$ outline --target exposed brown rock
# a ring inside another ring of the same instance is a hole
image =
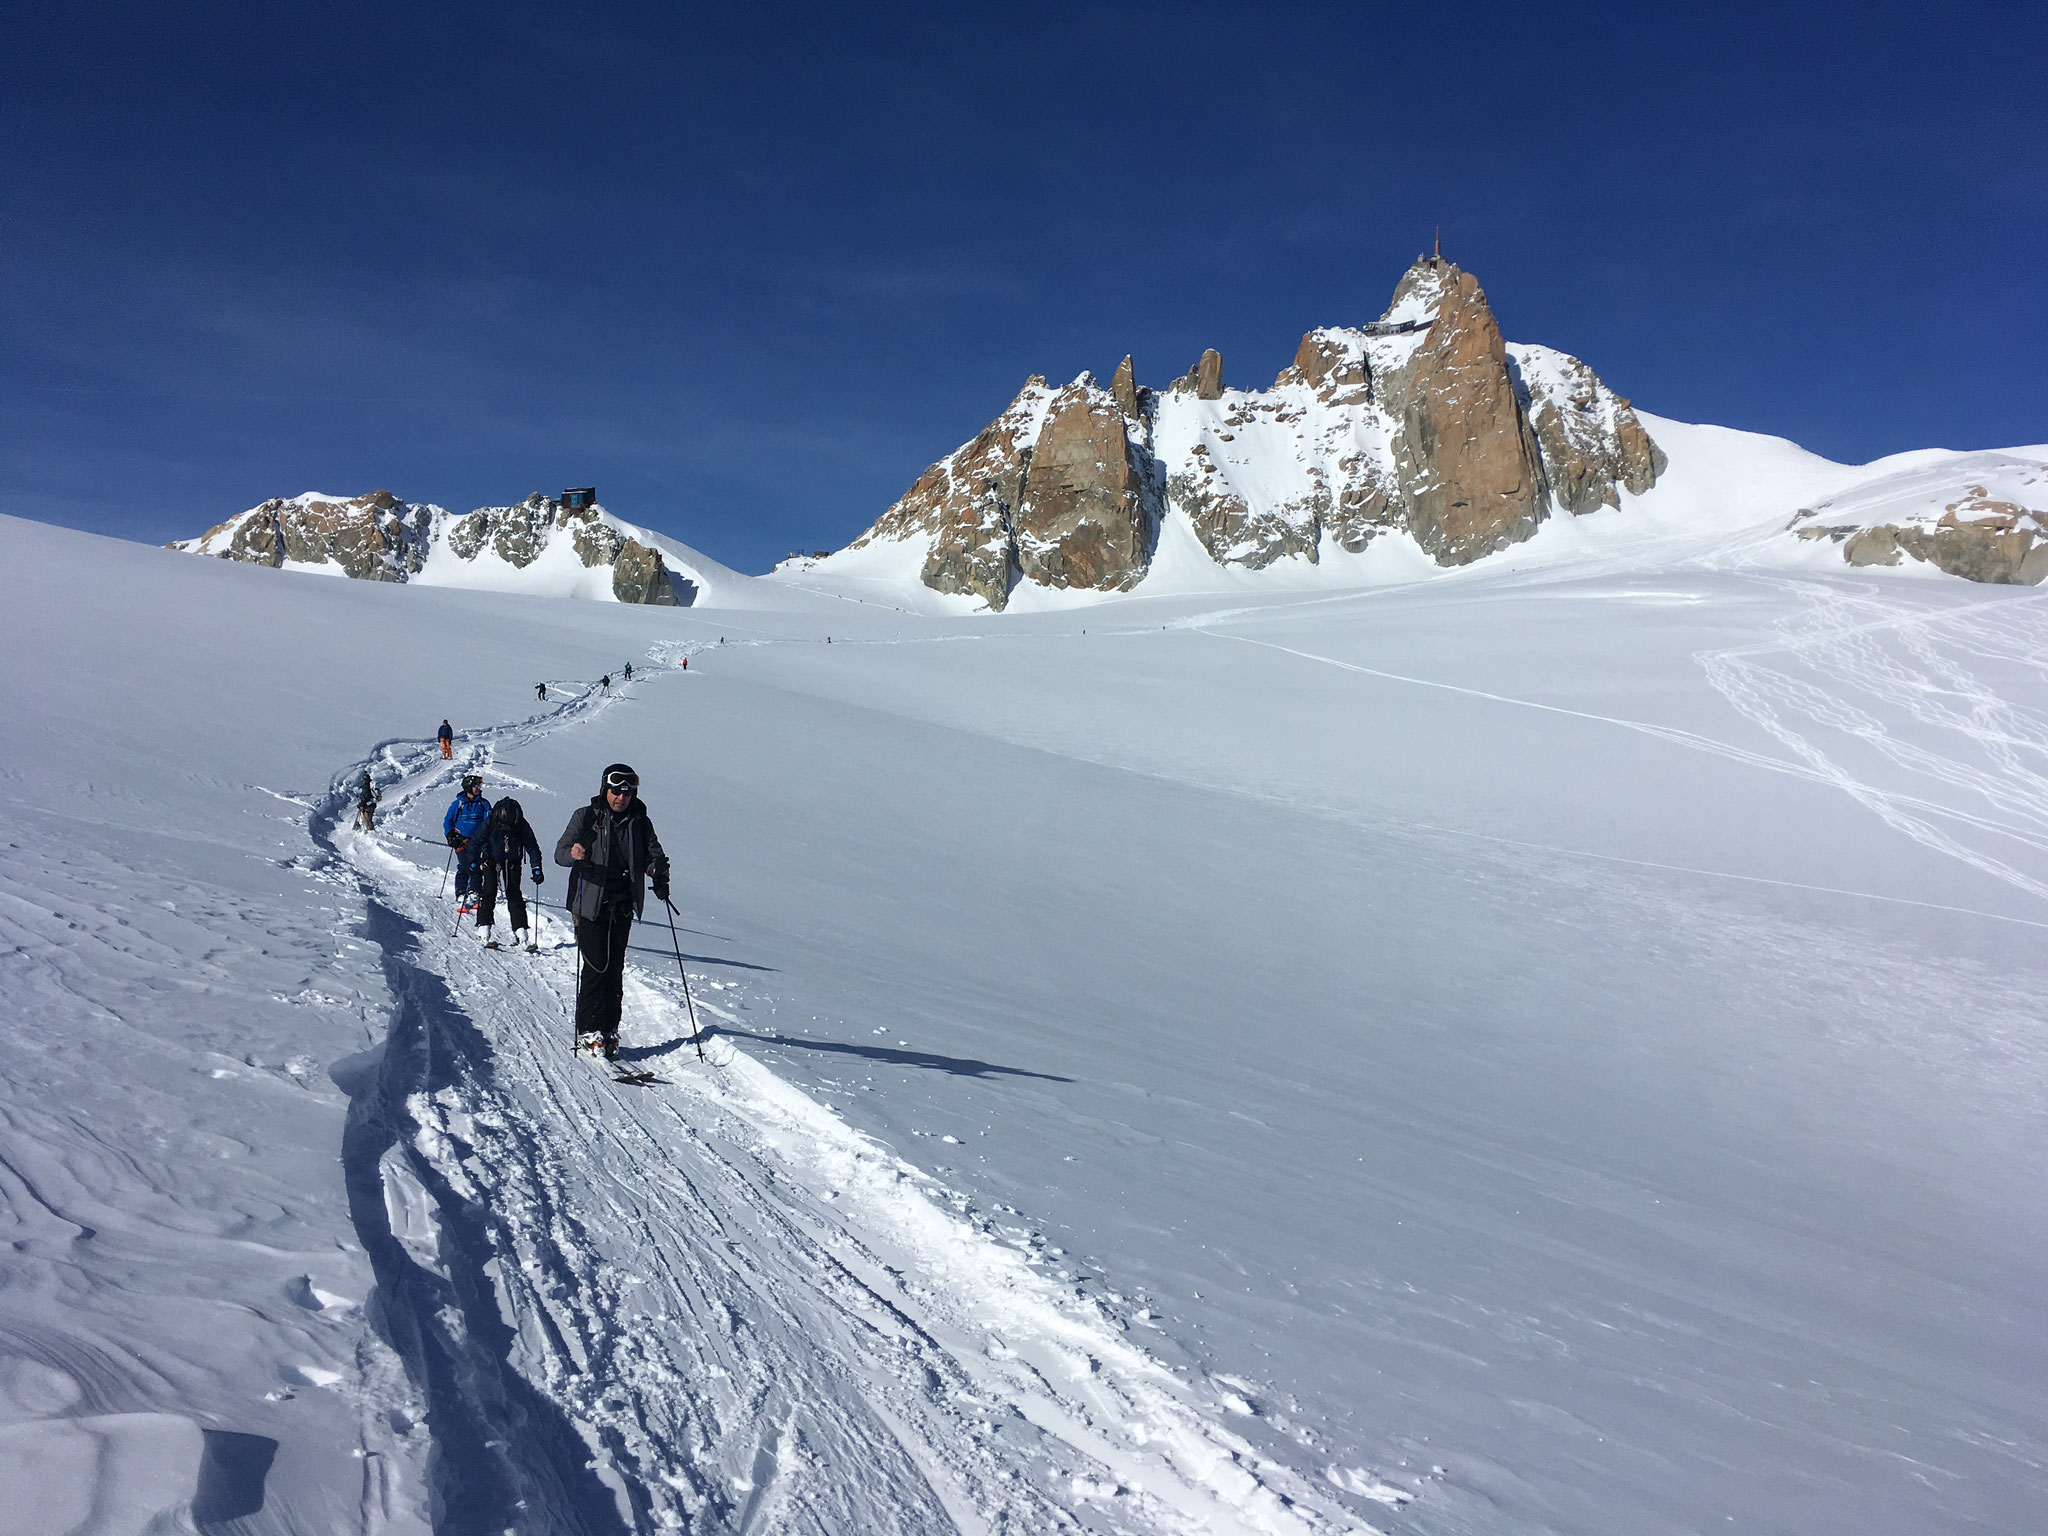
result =
[[[1133,452],[1123,411],[1084,376],[1056,396],[1031,455],[1013,524],[1018,565],[1024,577],[1051,586],[1100,590],[1127,589],[1141,577],[1150,548],[1144,471]]]
[[[1953,575],[1981,583],[2039,585],[2048,575],[2048,546],[2030,528],[2013,531],[1963,524],[1929,528],[1888,526],[1865,530],[1848,540],[1843,553],[1851,565],[1897,564],[1896,554],[1890,559],[1876,558],[1887,535],[1897,549]]]
[[[1545,487],[1537,443],[1521,410],[1501,333],[1476,279],[1449,264],[1426,275],[1437,284],[1437,315],[1408,362],[1382,383],[1382,394],[1401,425],[1395,448],[1396,469],[1410,532],[1439,565],[1464,564],[1531,536],[1543,516]],[[1412,268],[1403,289],[1417,276]]]
[[[1329,506],[1329,494],[1318,473],[1311,476],[1318,482],[1309,507],[1285,506],[1255,511],[1225,486],[1205,445],[1196,444],[1190,469],[1170,476],[1167,485],[1170,502],[1185,513],[1207,552],[1220,564],[1234,564],[1258,570],[1285,556],[1303,556],[1315,562],[1319,514]]]
[[[1802,540],[1830,536],[1844,543],[1844,559],[1852,567],[1897,566],[1901,559],[1897,528],[1883,527],[1864,529],[1835,529],[1819,527],[1799,531]]]
[[[407,505],[384,490],[365,496],[340,501],[321,498],[275,498],[212,529],[188,545],[173,545],[232,560],[278,566],[290,561],[311,564],[337,563],[352,578],[402,582],[423,567],[434,509]]]
[[[1545,351],[1546,367],[1525,369],[1522,375],[1529,394],[1529,421],[1540,448],[1545,478],[1557,502],[1576,515],[1619,505],[1616,483],[1637,495],[1651,488],[1667,466],[1665,455],[1649,437],[1627,400],[1607,389],[1585,363],[1564,354]]]
[[[1141,404],[1134,376],[1133,358],[1127,354],[1114,373],[1110,393],[1127,417],[1137,418],[1141,413]]]
[[[1403,511],[1397,486],[1381,463],[1369,455],[1359,454],[1339,460],[1340,483],[1333,504],[1323,518],[1325,529],[1339,546],[1353,553],[1361,552],[1372,539],[1401,525]]]
[[[1307,385],[1326,398],[1343,397],[1343,403],[1362,402],[1370,398],[1369,369],[1362,355],[1342,345],[1337,336],[1325,329],[1305,333],[1299,345],[1293,363],[1276,377],[1276,387],[1298,383]]]
[[[1221,354],[1212,349],[1160,395],[1137,387],[1130,356],[1119,365],[1106,395],[1087,376],[1021,418],[1014,407],[986,433],[927,471],[854,548],[877,538],[930,534],[923,579],[938,591],[976,592],[1000,608],[1017,578],[1065,586],[1128,587],[1141,576],[1161,498],[1183,510],[1212,559],[1258,569],[1282,558],[1319,559],[1323,535],[1354,553],[1384,532],[1406,528],[1439,564],[1462,564],[1530,536],[1548,511],[1554,482],[1559,503],[1580,511],[1618,502],[1617,485],[1645,491],[1666,465],[1631,408],[1575,360],[1541,349],[1547,370],[1526,392],[1478,282],[1449,263],[1425,258],[1403,275],[1387,314],[1369,325],[1308,331],[1276,382],[1287,395],[1236,394],[1222,417],[1193,403],[1224,400]]]
[[[612,565],[614,592],[624,602],[686,604],[696,595],[693,585],[668,570],[659,552],[610,528],[595,507],[566,512],[557,501],[535,493],[514,506],[481,508],[455,519],[438,507],[410,504],[382,489],[346,501],[318,497],[274,498],[188,542],[169,546],[228,559],[278,566],[286,562],[335,563],[351,578],[403,582],[421,572],[440,530],[451,553],[464,560],[475,560],[488,548],[515,568],[526,568],[542,553],[553,530],[565,527],[586,567]]]
[[[1013,578],[1014,544],[1011,522],[1022,495],[1031,434],[1046,393],[1044,379],[1034,375],[1007,409],[968,444],[927,469],[897,503],[850,547],[858,548],[876,540],[930,534],[931,543],[922,573],[923,582],[936,592],[979,595],[996,611],[1006,606]]]
[[[659,551],[630,538],[624,538],[612,562],[614,596],[622,603],[668,606],[680,606],[678,596],[672,587],[671,576]]]
[[[561,518],[574,517],[596,522],[594,512],[563,513],[559,502],[535,492],[514,506],[479,508],[451,523],[446,537],[450,548],[463,560],[473,560],[487,547],[513,567],[521,570],[535,561],[545,548],[552,530]],[[603,563],[578,547],[586,565]]]

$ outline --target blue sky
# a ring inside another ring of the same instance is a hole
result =
[[[1373,318],[1431,233],[1484,284],[1509,337],[1570,350],[1649,411],[1780,434],[1847,461],[1919,446],[1984,447],[2047,440],[2048,24],[2039,5],[1161,6],[33,5],[14,0],[0,37],[0,510],[153,542],[191,534],[271,494],[385,488],[460,509],[593,482],[610,508],[754,571],[793,549],[841,545],[1040,371],[1058,379],[1135,354],[1140,381],[1160,385],[1215,345],[1230,383],[1266,385],[1308,327]]]

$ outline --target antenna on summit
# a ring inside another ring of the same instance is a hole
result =
[[[1441,265],[1441,229],[1439,225],[1436,229],[1432,258],[1432,265]]]

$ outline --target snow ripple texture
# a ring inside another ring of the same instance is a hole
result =
[[[711,1066],[697,1063],[677,977],[638,970],[628,978],[623,1058],[658,1080],[631,1087],[569,1049],[576,951],[557,908],[539,917],[540,954],[486,951],[469,930],[451,933],[438,870],[393,850],[431,842],[461,773],[491,770],[495,754],[596,710],[632,706],[586,693],[546,715],[469,738],[467,757],[445,764],[428,749],[387,746],[338,774],[312,830],[359,873],[397,1008],[383,1052],[354,1081],[344,1157],[355,1224],[376,1269],[380,1329],[404,1359],[435,1437],[429,1478],[437,1532],[1116,1532],[1323,1533],[1375,1528],[1228,1429],[1228,1393],[1175,1373],[1126,1339],[1121,1321],[1037,1268],[1034,1256],[948,1191],[714,1034]],[[366,768],[385,786],[385,828],[370,836],[347,828],[352,786]],[[735,1015],[699,995],[706,1030]]]

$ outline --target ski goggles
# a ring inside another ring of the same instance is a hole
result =
[[[632,794],[637,790],[638,776],[631,773],[613,772],[605,775],[604,786],[607,791],[613,793]]]

